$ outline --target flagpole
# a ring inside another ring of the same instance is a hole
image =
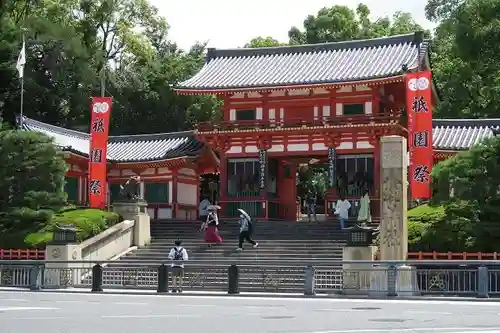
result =
[[[20,127],[22,130],[24,121],[23,117],[24,99],[24,73],[22,74],[20,78],[21,82],[20,83],[21,87],[20,98]],[[25,31],[23,28],[22,37],[22,43],[24,49],[25,41]],[[24,63],[23,65],[23,73],[24,71]]]

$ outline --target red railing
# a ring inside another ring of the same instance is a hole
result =
[[[459,252],[461,253],[453,252],[412,252],[408,254],[408,259],[411,260],[500,260],[500,252],[486,253],[479,252],[475,253],[467,252]]]
[[[224,131],[261,128],[272,128],[276,127],[293,128],[298,127],[303,128],[329,125],[335,127],[344,127],[348,125],[355,126],[385,124],[396,124],[401,123],[402,117],[402,112],[394,112],[375,115],[363,115],[324,117],[316,119],[293,118],[287,119],[240,120],[211,122],[204,122],[198,123],[197,128],[198,132],[208,132],[216,130],[226,130]]]
[[[45,250],[39,249],[0,249],[0,260],[45,260]]]
[[[500,260],[500,252],[487,253],[477,252],[478,253],[462,252],[458,253],[454,252],[410,252],[408,255],[408,260]],[[0,260],[45,260],[45,250],[39,249],[0,249]]]

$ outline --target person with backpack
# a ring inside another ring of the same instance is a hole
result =
[[[242,251],[243,249],[243,245],[244,241],[246,241],[251,244],[252,244],[255,249],[258,245],[258,243],[254,241],[251,237],[251,236],[253,232],[253,225],[252,221],[250,217],[244,210],[240,209],[237,210],[240,212],[239,229],[240,229],[239,236],[239,244],[237,250],[238,251]]]
[[[181,240],[175,240],[175,247],[172,248],[168,256],[169,259],[174,261],[171,266],[172,268],[172,292],[175,293],[177,292],[182,293],[182,288],[184,272],[184,265],[182,262],[188,260],[188,254],[185,248],[180,245],[182,244]]]

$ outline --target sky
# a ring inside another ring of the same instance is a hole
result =
[[[316,0],[191,0],[149,0],[167,20],[170,26],[169,37],[183,49],[187,49],[196,42],[208,42],[208,47],[223,48],[234,48],[242,46],[253,38],[259,36],[270,36],[283,42],[288,41],[287,33],[290,27],[295,26],[302,27],[302,23],[308,15],[315,14],[323,7],[330,7],[337,4],[355,8],[359,2],[366,4],[371,10],[373,18],[384,16],[390,16],[397,11],[410,12],[416,21],[425,28],[432,28],[433,24],[425,20],[424,9],[426,0]]]

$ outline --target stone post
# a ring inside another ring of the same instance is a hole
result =
[[[47,262],[44,269],[43,286],[46,288],[64,288],[70,286],[76,286],[80,285],[86,273],[86,269],[80,264],[70,263],[73,261],[82,260],[81,253],[81,249],[76,241],[76,231],[74,226],[58,226],[54,232],[52,243],[46,245],[45,255]]]
[[[147,202],[143,200],[133,200],[129,201],[115,201],[113,204],[113,210],[122,216],[124,220],[135,220],[133,235],[134,245],[141,247],[149,244],[151,240],[150,227],[150,217],[147,211]]]
[[[373,271],[373,264],[351,263],[342,263],[343,277],[343,293],[347,295],[352,294],[369,294],[371,290],[371,274]],[[377,250],[377,246],[367,246],[363,247],[359,246],[345,246],[343,249],[342,261],[373,261],[373,258]]]
[[[407,142],[406,138],[399,136],[386,136],[381,138],[380,144],[381,154],[381,168],[380,172],[381,190],[381,205],[380,240],[380,257],[381,261],[395,260],[396,261],[403,261],[407,259],[408,243],[407,209],[408,205],[408,183]],[[407,266],[400,266],[397,268],[396,289],[397,294],[413,294],[416,289],[416,272]]]
[[[407,216],[407,167],[407,141],[404,137],[396,136],[387,136],[381,138],[381,154],[382,158],[381,173],[381,214],[380,237],[380,252],[381,260],[406,260],[408,247]]]

